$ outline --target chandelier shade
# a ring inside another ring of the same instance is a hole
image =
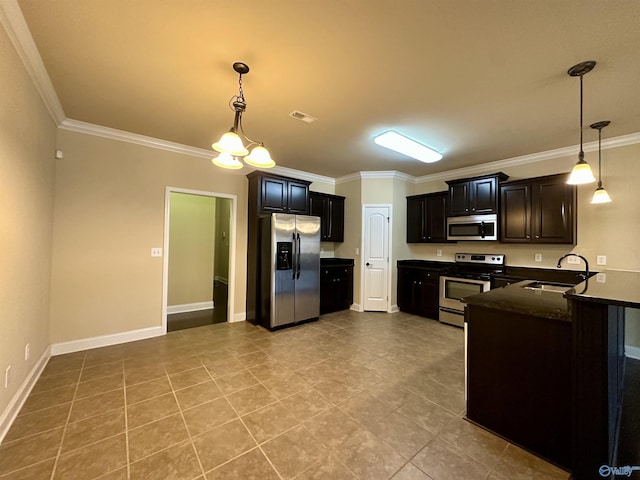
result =
[[[230,169],[239,169],[243,168],[243,164],[235,157],[226,153],[220,153],[218,156],[213,158],[212,161],[213,164],[219,167]]]
[[[246,156],[249,152],[244,146],[242,141],[238,134],[232,131],[224,133],[218,142],[212,144],[212,148],[216,151],[234,156]]]
[[[250,154],[244,158],[245,163],[258,168],[270,168],[275,166],[275,162],[272,160],[268,151],[264,146],[260,145],[254,147]]]

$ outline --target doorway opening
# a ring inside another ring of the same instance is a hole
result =
[[[167,187],[165,203],[165,250],[163,270],[163,332],[171,331],[230,321],[234,319],[233,304],[234,298],[235,256],[236,196],[216,193]]]

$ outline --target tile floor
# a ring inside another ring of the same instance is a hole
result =
[[[463,332],[459,329],[408,314],[360,313],[346,311],[323,316],[319,321],[273,332],[246,323],[220,324],[173,332],[162,337],[51,358],[0,448],[0,479],[160,479],[275,479],[514,480],[525,479],[568,479],[568,474],[464,420]]]

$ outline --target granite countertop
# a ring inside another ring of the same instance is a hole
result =
[[[568,299],[576,301],[581,301],[590,302],[634,308],[640,308],[640,272],[634,271],[606,270],[601,274],[577,285],[565,294]],[[599,278],[605,281],[598,281]]]
[[[463,301],[468,304],[499,310],[564,321],[571,321],[571,313],[570,302],[562,293],[537,289],[522,288],[536,282],[532,280],[525,280],[505,287],[495,289],[485,292],[464,297]]]

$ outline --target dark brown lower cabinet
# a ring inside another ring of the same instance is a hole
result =
[[[324,314],[337,311],[349,309],[353,302],[353,260],[343,259],[321,259],[320,282],[320,313]]]
[[[401,311],[437,320],[439,316],[439,271],[435,269],[427,269],[423,268],[409,267],[398,265],[397,301],[398,307]]]
[[[467,355],[467,419],[537,454],[566,469],[571,468],[572,412],[572,322],[550,319],[493,309],[475,305],[468,305],[465,316],[468,336]]]

